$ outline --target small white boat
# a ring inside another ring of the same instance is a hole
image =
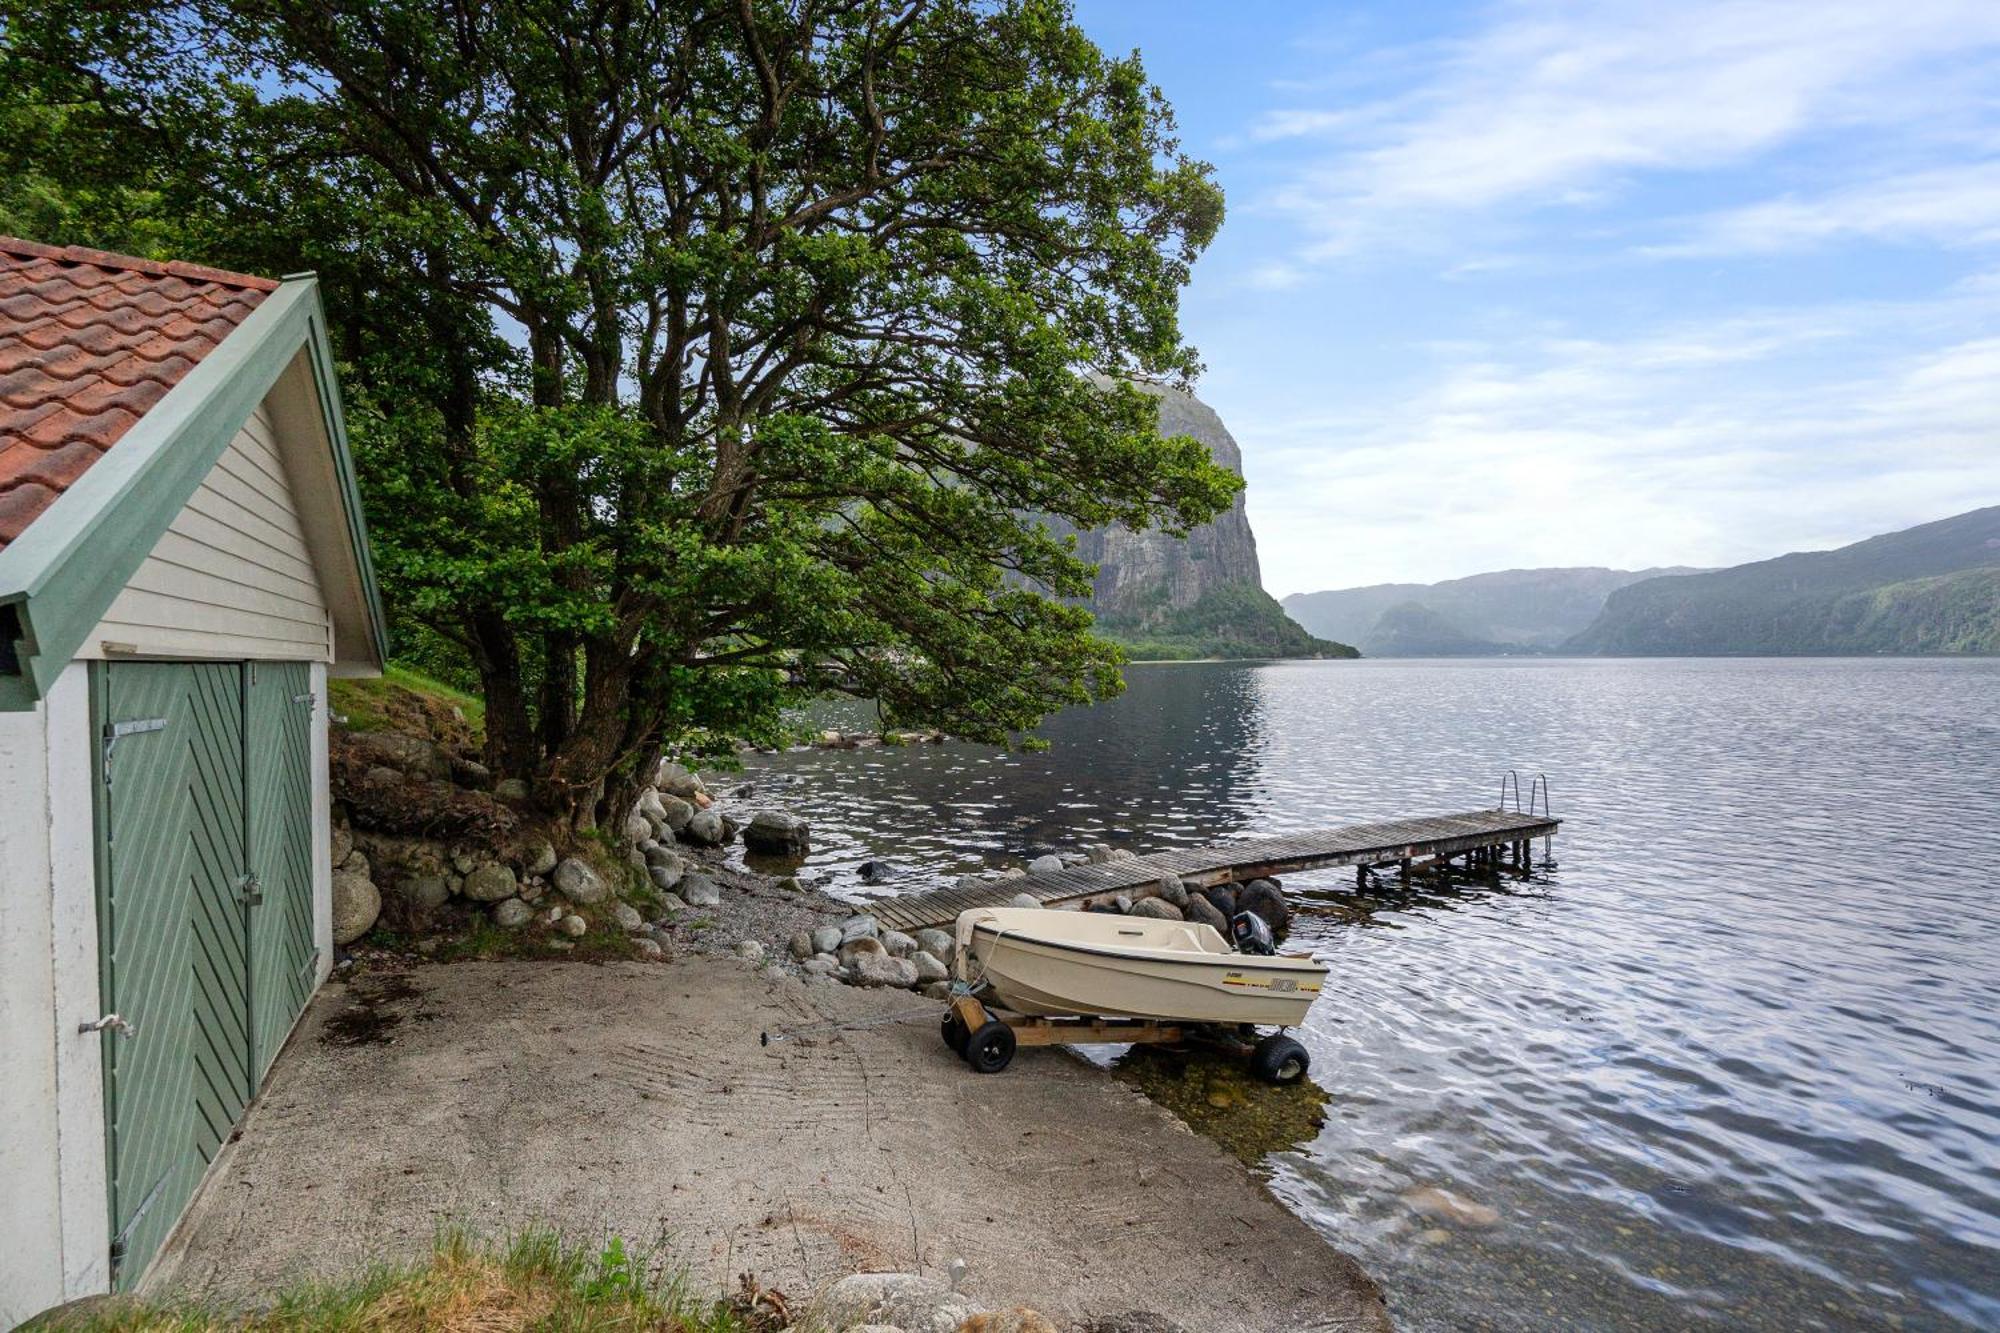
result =
[[[956,925],[955,969],[961,982],[989,985],[1001,1006],[1022,1014],[1050,1016],[1087,1015],[1210,1023],[1291,1026],[1299,1024],[1319,992],[1328,969],[1305,956],[1242,954],[1209,925],[1112,914],[1032,908],[981,908],[960,913]]]

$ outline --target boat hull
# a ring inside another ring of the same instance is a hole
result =
[[[1305,958],[1255,956],[1185,946],[1197,931],[1205,932],[1219,949],[1228,947],[1207,927],[1181,927],[1177,932],[1131,929],[1122,932],[1139,938],[1133,947],[1121,948],[1115,940],[1065,937],[1048,918],[1072,914],[1037,910],[1038,921],[960,920],[961,970],[966,980],[984,980],[1004,1007],[1030,1015],[1092,1015],[1209,1023],[1290,1026],[1301,1023],[1322,986],[1326,969]],[[964,917],[999,917],[992,910]],[[1162,935],[1159,945],[1147,937]]]

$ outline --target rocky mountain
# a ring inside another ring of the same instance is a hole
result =
[[[1282,606],[1313,634],[1352,643],[1371,656],[1455,656],[1528,651],[1553,651],[1591,624],[1613,591],[1648,578],[1693,571],[1678,568],[1629,571],[1592,567],[1505,570],[1432,584],[1387,584],[1293,595]]]
[[[1798,553],[1706,573],[1648,580],[1612,593],[1596,621],[1570,642],[1572,651],[1625,655],[2000,654],[2000,506],[1992,506],[1829,551]]]
[[[1317,638],[1296,624],[1262,588],[1255,540],[1240,491],[1227,511],[1180,539],[1157,531],[1136,532],[1120,527],[1079,532],[1056,520],[1048,520],[1053,531],[1077,534],[1079,556],[1099,566],[1092,596],[1100,633],[1119,641],[1139,658],[1355,656],[1351,647]],[[1189,394],[1147,386],[1159,399],[1159,427],[1163,435],[1189,435],[1205,444],[1216,461],[1241,475],[1241,450],[1215,411]]]

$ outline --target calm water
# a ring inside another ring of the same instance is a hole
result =
[[[1314,1139],[1266,1160],[1279,1196],[1382,1279],[1403,1328],[2000,1328],[2000,663],[1872,660],[1215,664],[1135,668],[1123,699],[1052,720],[1049,752],[1014,756],[974,746],[800,752],[758,760],[751,780],[813,819],[816,869],[841,893],[868,894],[852,870],[865,857],[891,860],[915,889],[952,874],[1100,839],[1144,850],[1356,820],[1492,805],[1502,769],[1548,773],[1565,830],[1531,882],[1354,890],[1351,870],[1288,880],[1304,909],[1293,935],[1334,967],[1306,1033],[1329,1116]],[[1500,1210],[1495,1227],[1439,1233],[1402,1196],[1433,1184]]]

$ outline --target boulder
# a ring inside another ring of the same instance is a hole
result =
[[[336,945],[350,944],[365,934],[375,923],[381,911],[381,895],[366,874],[344,869],[334,874],[332,880],[332,938]]]
[[[1107,861],[1112,862],[1130,861],[1138,859],[1137,853],[1130,848],[1115,848],[1110,851]]]
[[[829,976],[839,971],[840,967],[838,960],[826,955],[816,955],[801,962],[801,970],[809,975],[818,976]]]
[[[646,923],[640,912],[630,904],[623,902],[614,902],[610,910],[611,917],[623,929],[629,932],[643,929]]]
[[[1134,904],[1132,898],[1124,894],[1114,895],[1111,905],[1118,914],[1131,914]]]
[[[588,931],[588,924],[581,916],[572,913],[563,917],[560,922],[560,929],[567,935],[573,937],[581,937]]]
[[[635,803],[635,812],[644,817],[655,830],[665,825],[666,813],[659,791],[651,786],[642,790]]]
[[[939,1279],[904,1273],[862,1273],[840,1278],[816,1294],[801,1323],[805,1326],[847,1331],[865,1325],[889,1325],[908,1333],[955,1333],[966,1320],[982,1312],[978,1306]]]
[[[950,973],[946,964],[929,952],[920,950],[910,955],[909,960],[915,969],[918,982],[923,983],[949,980]]]
[[[636,936],[631,940],[634,947],[642,957],[653,959],[659,959],[664,957],[665,950],[660,942],[648,936]]]
[[[642,848],[642,854],[648,866],[663,866],[682,868],[685,864],[680,854],[670,847],[656,840]]]
[[[939,958],[949,958],[955,951],[955,942],[951,934],[939,929],[931,928],[918,931],[915,938],[920,949]]]
[[[661,792],[686,800],[692,800],[694,796],[705,791],[700,779],[679,763],[663,759],[657,771],[654,784]]]
[[[861,957],[884,957],[888,956],[879,940],[871,937],[862,937],[842,944],[837,951],[837,958],[845,966],[851,966]]]
[[[917,967],[907,959],[896,958],[879,954],[860,954],[848,965],[850,980],[858,986],[909,989],[918,983]]]
[[[1199,896],[1204,897],[1223,918],[1225,922],[1234,917],[1237,910],[1237,893],[1234,886],[1216,886],[1201,890]]]
[[[1170,920],[1185,920],[1181,910],[1161,897],[1150,897],[1133,904],[1130,914],[1134,916]]]
[[[642,814],[635,810],[627,815],[622,826],[623,837],[626,842],[636,844],[652,838],[655,826]]]
[[[813,957],[816,951],[812,935],[806,932],[799,932],[791,935],[787,942],[787,951],[793,959],[802,962]]]
[[[1155,886],[1156,895],[1178,908],[1185,908],[1189,897],[1189,892],[1182,880],[1177,875],[1169,874],[1162,877]]]
[[[649,863],[647,871],[648,877],[655,887],[663,892],[673,891],[683,882],[684,872],[678,864]]]
[[[825,926],[814,929],[810,934],[814,953],[832,954],[837,950],[842,942],[842,932],[839,926]]]
[[[763,943],[755,939],[745,939],[738,942],[733,951],[736,957],[752,963],[762,963],[766,956],[766,949]]]
[[[526,924],[534,915],[534,910],[529,904],[518,898],[509,898],[494,904],[491,914],[494,924],[506,928],[513,928]]]
[[[467,898],[477,902],[492,903],[515,897],[519,886],[515,873],[511,867],[501,862],[487,862],[476,866],[466,874],[460,892]]]
[[[385,767],[413,777],[449,781],[453,776],[450,758],[442,748],[427,739],[400,731],[346,733],[344,744],[348,751],[372,767]]]
[[[553,878],[555,888],[573,903],[588,905],[604,901],[611,893],[609,886],[588,864],[577,858],[565,858],[555,868]]]
[[[444,876],[423,875],[410,877],[402,881],[399,891],[406,902],[414,908],[427,911],[440,907],[448,900],[452,891],[450,883]]]
[[[662,831],[677,834],[683,830],[696,812],[695,807],[687,801],[668,795],[659,797],[662,810]]]
[[[1041,908],[1041,901],[1029,893],[1021,892],[1010,899],[1007,905],[1014,908]]]
[[[668,892],[662,895],[660,904],[664,912],[671,914],[689,910],[690,904],[677,893]]]
[[[1020,867],[1007,867],[995,872],[994,878],[1003,881],[1026,878],[1028,874],[1027,869]]]
[[[546,884],[540,880],[529,880],[522,883],[519,893],[520,898],[524,901],[530,903],[538,902],[546,891]]]
[[[906,957],[915,952],[918,946],[914,938],[900,931],[889,930],[881,932],[879,939],[884,949],[893,956]]]
[[[977,892],[989,887],[989,882],[984,876],[968,874],[959,877],[954,884],[954,888],[959,891],[966,891]]]
[[[1289,922],[1289,907],[1275,882],[1267,879],[1256,879],[1242,887],[1237,896],[1238,910],[1251,912],[1263,919],[1276,937],[1283,937]]]
[[[527,844],[521,855],[521,873],[527,876],[545,876],[554,870],[559,860],[552,843],[539,839]]]
[[[351,873],[372,879],[373,867],[370,858],[356,846],[343,863],[343,867]]]
[[[871,884],[883,883],[893,878],[897,872],[891,863],[880,860],[866,860],[857,867],[857,873],[863,882]]]
[[[514,778],[504,778],[494,784],[493,795],[500,800],[512,802],[524,802],[529,799],[530,791],[528,783],[524,779]]]
[[[1229,938],[1229,922],[1205,895],[1197,893],[1190,895],[1185,911],[1186,920],[1208,925]]]
[[[873,916],[863,914],[850,917],[840,923],[841,941],[845,943],[860,938],[877,938],[880,933],[879,924]]]
[[[330,863],[334,868],[343,864],[354,849],[354,838],[350,829],[345,825],[332,828]]]
[[[681,841],[700,846],[721,846],[728,840],[728,830],[721,815],[714,810],[700,810],[693,814],[683,829],[677,831],[677,836]]]
[[[715,881],[705,875],[693,874],[684,878],[679,887],[679,894],[690,907],[715,907],[721,902],[720,890]]]
[[[1060,872],[1064,867],[1061,858],[1053,854],[1045,854],[1034,859],[1028,864],[1027,871],[1030,875],[1048,875]]]
[[[772,811],[758,811],[743,829],[742,836],[746,849],[767,855],[801,859],[809,851],[809,825],[804,819],[786,812]]]
[[[1107,844],[1098,843],[1090,845],[1084,849],[1085,858],[1088,863],[1095,864],[1107,863],[1113,859],[1111,847]]]

